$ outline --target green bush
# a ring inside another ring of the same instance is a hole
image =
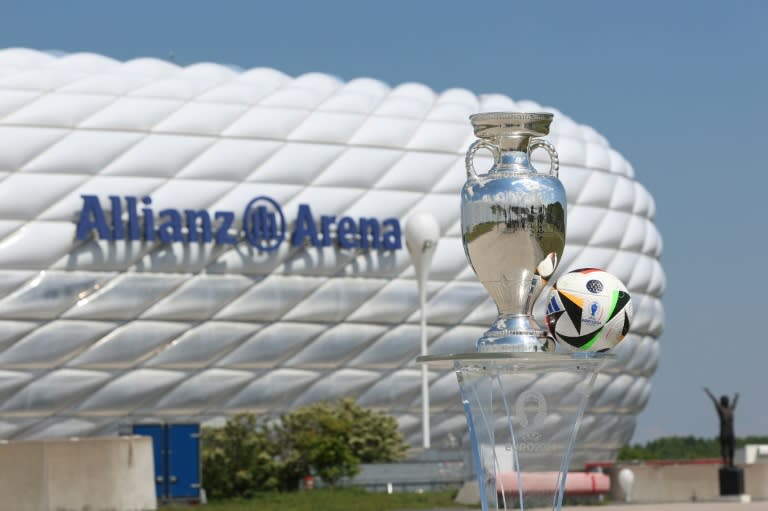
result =
[[[335,404],[321,403],[299,408],[272,421],[249,414],[236,415],[229,419],[223,428],[204,428],[202,439],[203,482],[211,498],[251,497],[255,492],[298,489],[301,479],[308,475],[318,476],[332,487],[345,477],[352,477],[358,473],[360,463],[389,462],[402,459],[407,449],[397,429],[397,421],[387,415],[362,408],[351,399],[345,399]]]
[[[397,428],[397,422],[393,417],[360,407],[352,399],[346,399],[341,402],[337,408],[338,412],[343,420],[349,425],[349,436],[348,440],[353,453],[363,463],[388,462],[398,461],[404,457],[408,446],[404,444]]]
[[[274,443],[270,437],[268,425],[251,414],[239,414],[229,419],[223,428],[203,428],[201,440],[202,448],[202,469],[207,493],[212,498],[222,498],[235,496],[244,497],[252,497],[258,489],[267,491],[279,489],[280,485],[278,477],[278,465],[274,459],[275,453]]]

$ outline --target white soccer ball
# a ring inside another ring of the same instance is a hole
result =
[[[550,332],[557,342],[571,350],[603,352],[616,346],[628,333],[633,315],[631,299],[626,287],[618,278],[600,269],[585,268],[569,272],[559,278],[549,293],[545,318]]]

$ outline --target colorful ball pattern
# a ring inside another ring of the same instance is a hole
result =
[[[559,344],[571,350],[604,352],[612,348],[624,339],[630,328],[633,312],[631,298],[624,284],[610,273],[594,268],[585,268],[569,272],[558,279],[549,294],[545,318],[550,332]]]

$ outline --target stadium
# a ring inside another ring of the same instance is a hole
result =
[[[585,266],[604,268],[624,281],[632,296],[636,315],[630,333],[615,351],[617,357],[597,379],[573,461],[611,460],[634,433],[635,418],[649,399],[664,321],[660,234],[654,224],[654,202],[628,163],[601,134],[549,106],[455,88],[438,93],[417,82],[392,87],[367,77],[346,82],[318,72],[292,77],[268,67],[243,70],[210,63],[182,67],[153,58],[122,62],[92,53],[57,55],[19,48],[0,50],[0,322],[0,440],[117,434],[122,424],[193,421],[213,425],[238,412],[275,415],[301,405],[350,396],[362,404],[394,415],[408,443],[421,444],[418,292],[414,270],[403,240],[403,227],[414,212],[433,213],[442,229],[427,287],[429,353],[467,352],[496,316],[495,306],[468,266],[460,241],[459,192],[465,178],[464,153],[474,138],[467,116],[480,111],[546,111],[556,114],[550,137],[560,154],[560,177],[568,193],[567,244],[558,273]],[[455,447],[466,442],[466,428],[454,372],[431,370],[429,391],[433,447]],[[534,164],[545,165],[544,154],[534,153]],[[543,303],[537,303],[537,318],[543,317]],[[491,163],[479,156],[478,169]]]

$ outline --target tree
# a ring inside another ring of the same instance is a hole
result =
[[[398,430],[397,422],[393,417],[361,407],[354,400],[345,399],[337,406],[343,419],[349,424],[350,432],[349,442],[354,454],[363,463],[388,462],[398,461],[404,457],[408,447],[404,442]]]
[[[258,491],[295,490],[304,476],[317,475],[327,484],[335,485],[345,477],[351,477],[358,473],[360,463],[389,462],[402,459],[407,449],[392,417],[360,407],[353,399],[345,399],[335,404],[321,403],[299,408],[272,421],[249,414],[234,415],[223,428],[204,428],[202,442],[203,480],[211,498],[236,497],[248,497]]]
[[[341,478],[354,476],[359,470],[360,460],[354,454],[349,442],[350,424],[341,417],[337,409],[325,403],[321,403],[298,409],[283,416],[275,428],[275,439],[282,448],[280,457],[295,460],[295,464],[292,468],[296,471],[291,475],[297,487],[301,477],[312,474],[316,474],[329,484],[334,486]]]
[[[203,479],[209,496],[214,499],[234,496],[249,497],[257,490],[266,491],[278,489],[280,485],[278,465],[274,458],[276,452],[274,443],[269,437],[269,429],[266,423],[250,414],[238,414],[229,419],[223,428],[203,428],[201,441],[202,445],[202,465]]]
[[[304,475],[311,473],[318,474],[327,484],[336,485],[343,477],[352,477],[358,473],[360,463],[389,462],[402,459],[407,449],[397,428],[397,424],[393,417],[360,407],[353,399],[345,399],[333,405],[325,402],[303,407],[283,416],[276,427],[279,442],[288,452],[295,451],[306,471]]]

